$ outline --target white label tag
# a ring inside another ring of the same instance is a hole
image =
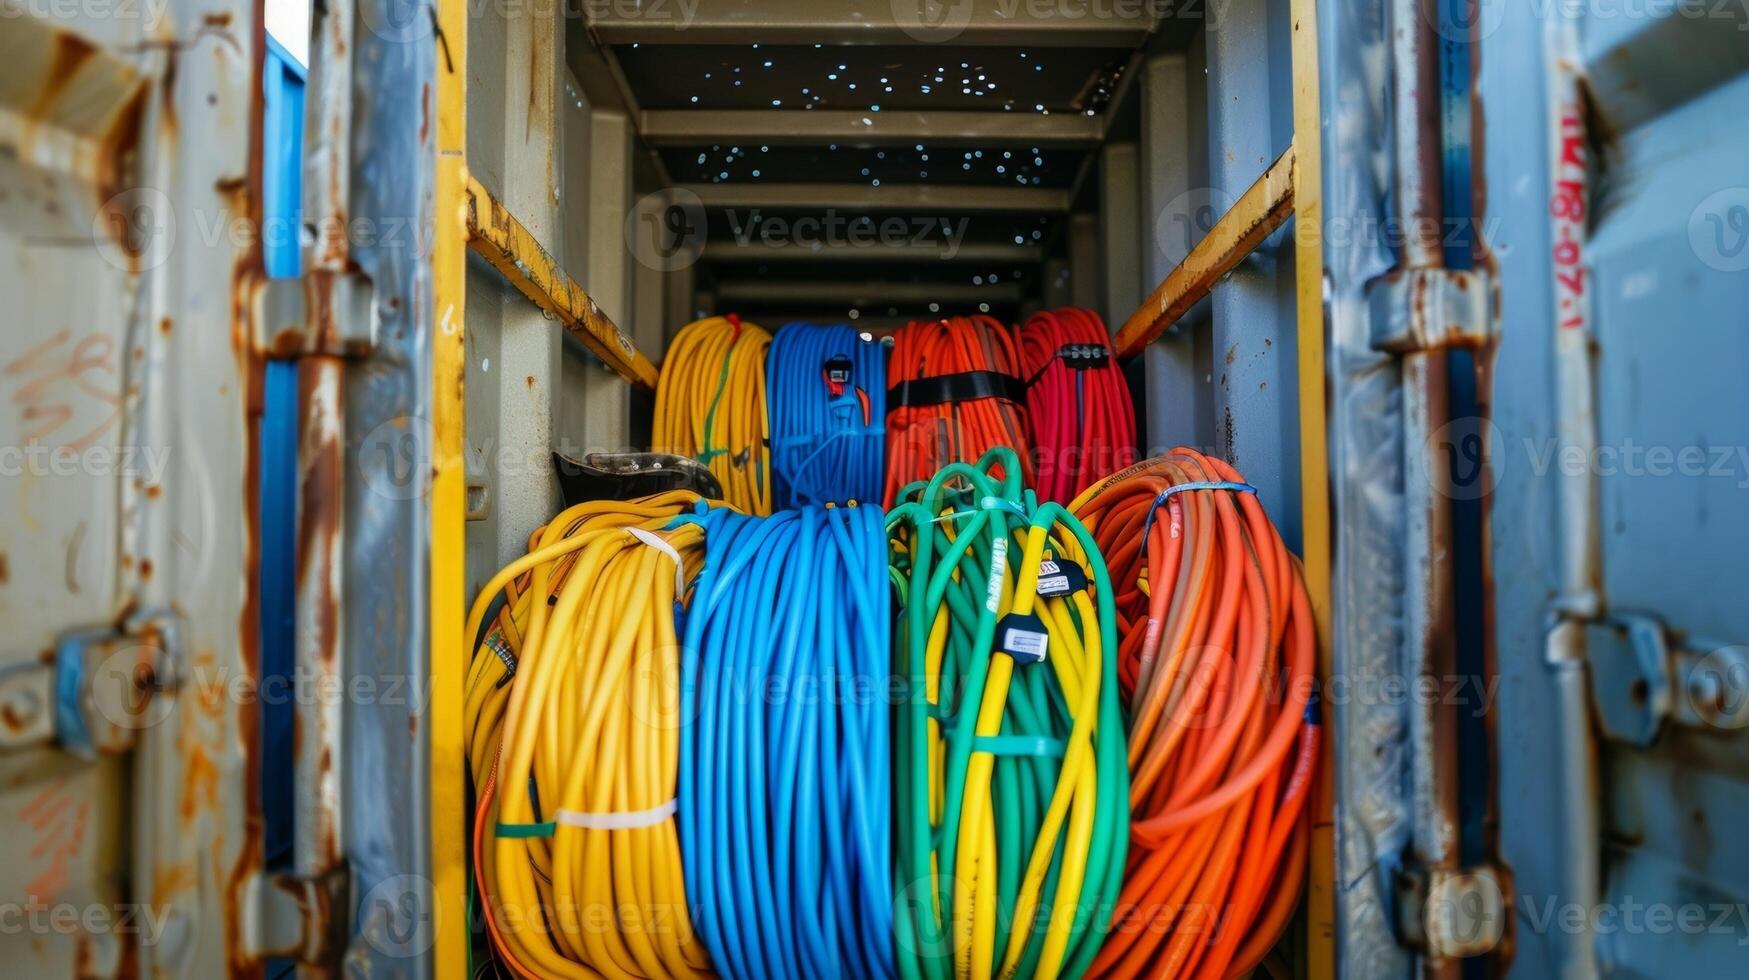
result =
[[[1017,656],[1023,656],[1033,660],[1043,660],[1046,655],[1049,638],[1047,634],[1013,628],[1008,628],[1005,633],[1003,648],[1011,654]]]
[[[1039,596],[1050,596],[1068,592],[1070,588],[1068,576],[1060,574],[1053,574],[1047,577],[1043,577],[1038,580],[1037,589]],[[1054,568],[1050,570],[1055,572]]]

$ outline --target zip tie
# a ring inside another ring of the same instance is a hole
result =
[[[1202,490],[1228,490],[1256,495],[1258,492],[1255,486],[1247,483],[1227,481],[1203,481],[1179,484],[1167,487],[1158,494],[1149,509],[1143,528],[1143,539],[1146,540],[1159,508],[1165,504],[1172,495],[1180,492]]]
[[[1025,756],[1049,758],[1061,757],[1066,754],[1066,745],[1063,740],[1044,736],[1009,735],[974,736],[972,740],[972,752],[999,756]]]
[[[1003,510],[1025,519],[1027,515],[1023,507],[1017,502],[993,496],[984,496],[980,502],[980,508],[984,510]]]
[[[555,823],[566,826],[597,830],[623,830],[640,829],[659,825],[677,813],[677,798],[670,798],[666,802],[645,810],[595,813],[561,809],[555,813]]]
[[[526,823],[518,824],[496,823],[495,834],[498,838],[513,839],[548,838],[554,835],[558,826],[607,831],[641,829],[659,825],[677,813],[677,798],[671,798],[664,803],[646,810],[599,813],[576,811],[562,809],[556,812],[554,820],[540,823]]]
[[[672,545],[660,536],[646,529],[639,527],[627,527],[630,535],[645,544],[667,555],[675,564],[676,602],[685,594],[684,561]]]

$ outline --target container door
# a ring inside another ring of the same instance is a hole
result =
[[[0,354],[0,806],[8,836],[0,869],[0,963],[15,976],[222,975],[250,968],[251,898],[262,847],[257,807],[257,619],[252,586],[256,539],[256,445],[251,415],[261,377],[244,311],[258,273],[260,38],[255,5],[235,0],[124,0],[99,4],[47,4],[0,0],[0,290],[5,305]]]
[[[1476,12],[1486,166],[1483,223],[1499,279],[1491,425],[1477,428],[1492,473],[1489,508],[1494,633],[1501,685],[1497,716],[1500,849],[1514,885],[1509,963],[1518,976],[1666,976],[1740,973],[1749,941],[1749,842],[1740,831],[1749,796],[1749,609],[1742,592],[1749,575],[1749,330],[1749,132],[1731,122],[1749,113],[1749,14],[1742,3],[1480,4]]]

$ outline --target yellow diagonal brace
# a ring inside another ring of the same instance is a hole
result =
[[[560,321],[564,327],[615,372],[632,383],[653,389],[659,375],[656,367],[593,301],[586,291],[565,272],[525,226],[471,176],[466,185],[466,217],[470,248],[492,265],[527,298]]]
[[[1284,223],[1294,210],[1294,149],[1290,146],[1217,222],[1178,266],[1174,268],[1118,332],[1115,345],[1120,356],[1129,357],[1138,354],[1210,292],[1214,285]]]

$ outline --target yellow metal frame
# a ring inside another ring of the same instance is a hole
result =
[[[466,0],[439,0],[437,34],[436,232],[433,247],[432,463],[430,550],[430,720],[434,973],[438,980],[464,980],[468,955],[466,813],[462,692],[467,651],[461,634],[465,615],[465,382],[464,338],[466,253],[471,247],[628,381],[653,387],[657,370],[563,270],[525,227],[468,174],[466,163],[466,66],[468,23]],[[1295,142],[1240,199],[1121,329],[1115,345],[1126,355],[1138,352],[1168,328],[1291,215],[1297,216],[1296,259],[1303,572],[1318,623],[1321,677],[1331,675],[1331,553],[1323,286],[1321,129],[1316,0],[1291,0]],[[1307,972],[1315,980],[1334,976],[1333,762],[1328,750],[1316,798],[1309,878]]]
[[[431,410],[431,467],[429,565],[430,697],[428,715],[430,766],[433,975],[438,980],[465,980],[468,961],[465,737],[463,722],[463,699],[466,662],[465,629],[465,362],[464,339],[467,221],[463,206],[469,178],[465,162],[468,0],[438,0],[436,47],[436,109],[435,230],[432,255],[433,307]]]

